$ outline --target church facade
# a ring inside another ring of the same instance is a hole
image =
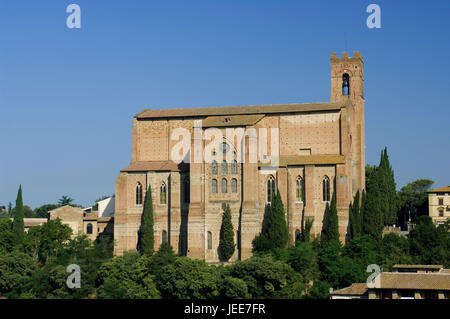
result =
[[[230,260],[246,259],[252,255],[252,241],[260,232],[270,204],[272,193],[278,190],[283,200],[290,241],[293,245],[306,220],[313,220],[311,235],[320,235],[327,216],[327,208],[334,192],[337,199],[340,239],[345,242],[349,228],[349,206],[355,193],[365,186],[365,164],[363,58],[358,51],[352,56],[331,54],[331,102],[291,104],[148,110],[142,111],[132,119],[132,151],[130,165],[121,170],[116,182],[114,226],[115,255],[137,248],[146,191],[151,187],[154,214],[155,250],[166,240],[179,254],[212,262],[219,262],[219,242],[224,208],[230,206],[237,250]]]

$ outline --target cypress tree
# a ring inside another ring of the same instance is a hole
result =
[[[357,238],[361,236],[362,234],[362,220],[361,216],[360,199],[360,191],[358,190],[354,198],[353,203],[350,204],[350,214],[351,232],[352,238]]]
[[[304,227],[302,231],[302,235],[301,237],[303,242],[310,242],[310,232],[313,225],[314,219],[307,219],[304,224]]]
[[[367,192],[364,198],[363,211],[363,233],[367,234],[371,237],[376,240],[380,240],[381,238],[383,227],[383,215],[381,202],[382,202],[381,192],[379,186],[378,188],[380,178],[379,167],[371,171],[370,178],[370,182],[367,186]]]
[[[326,225],[324,232],[324,239],[326,242],[335,241],[335,240],[339,241],[339,230],[338,217],[336,201],[336,195],[334,191],[333,193],[331,203],[331,204],[328,210],[328,214],[327,218]]]
[[[270,212],[268,217],[267,226],[267,239],[272,243],[274,248],[282,248],[286,247],[288,243],[289,237],[285,216],[284,206],[278,189],[277,192],[272,195],[272,200],[270,208]]]
[[[154,249],[154,229],[153,208],[151,186],[149,186],[146,194],[143,212],[142,221],[140,241],[140,250],[141,254],[150,256],[153,255]]]
[[[231,211],[229,206],[227,203],[223,218],[221,230],[221,234],[219,246],[220,252],[220,256],[223,261],[228,261],[231,257],[235,251],[234,232],[233,228],[232,221]]]
[[[17,249],[21,250],[23,247],[24,239],[25,235],[24,228],[24,211],[21,184],[19,187],[14,214],[14,218],[12,227],[14,235],[14,247]]]

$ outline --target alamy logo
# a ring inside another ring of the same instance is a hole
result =
[[[380,287],[380,279],[381,269],[379,265],[375,264],[371,264],[367,266],[366,272],[372,273],[368,276],[366,283],[367,283],[367,287],[370,288]]]
[[[203,130],[201,119],[194,122],[194,136],[192,137],[190,131],[185,128],[177,128],[172,131],[171,140],[177,142],[173,146],[170,152],[170,159],[174,162],[178,164],[182,162],[187,163],[213,163],[214,161],[218,163],[225,162],[230,163],[234,161],[241,163],[260,163],[267,168],[260,173],[269,173],[279,166],[279,128],[258,128],[233,128],[227,127],[224,135],[222,130],[211,127]]]
[[[368,17],[366,21],[366,23],[367,27],[371,29],[376,28],[381,28],[381,9],[379,5],[375,4],[371,4],[367,7],[366,11],[367,13],[371,13]]]
[[[81,9],[79,5],[75,4],[71,4],[67,6],[66,12],[71,14],[67,17],[66,23],[67,27],[71,29],[76,28],[81,28]]]
[[[70,274],[66,280],[66,284],[69,289],[80,288],[81,288],[81,271],[80,266],[75,264],[72,264],[68,266],[67,265],[66,272]]]

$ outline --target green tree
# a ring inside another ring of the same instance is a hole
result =
[[[331,204],[327,210],[327,214],[326,223],[324,230],[323,239],[326,241],[332,241],[336,240],[339,241],[339,228],[338,217],[336,201],[336,195],[334,191],[333,193],[331,203]]]
[[[358,190],[354,197],[353,201],[350,205],[349,213],[350,213],[351,236],[353,238],[357,238],[361,236],[362,234],[362,219],[360,203],[360,191]]]
[[[231,257],[235,251],[234,232],[232,221],[231,211],[229,206],[227,203],[223,218],[222,225],[220,233],[219,254],[223,261],[228,261]]]
[[[13,213],[14,218],[12,227],[14,235],[14,245],[16,249],[22,250],[23,248],[24,239],[25,235],[24,228],[24,214],[22,194],[22,190],[21,185],[19,187],[14,214]]]
[[[99,270],[99,279],[100,285],[98,291],[99,298],[104,299],[153,299],[160,298],[160,294],[156,287],[154,277],[150,272],[148,265],[148,261],[149,257],[145,255],[140,256],[138,252],[133,251],[125,252],[123,256],[117,256],[103,264]]]
[[[35,269],[33,259],[25,253],[17,251],[13,251],[12,253],[6,254],[0,254],[0,296],[6,296],[12,298],[16,298],[25,290],[29,283],[34,270]]]
[[[433,180],[425,179],[420,179],[409,183],[401,189],[398,193],[398,202],[399,212],[398,212],[400,223],[404,225],[411,218],[413,222],[416,216],[428,214],[428,194],[427,192],[431,187],[434,182]]]
[[[302,231],[301,238],[303,242],[310,242],[310,232],[314,222],[314,218],[310,219],[309,218],[305,220],[304,225]]]
[[[186,257],[178,257],[175,262],[165,266],[156,279],[158,289],[164,299],[209,299],[218,297],[220,293],[220,278],[218,270],[213,266],[208,266],[204,260],[190,259]]]
[[[58,201],[58,205],[61,206],[71,205],[70,206],[73,204],[73,198],[68,197],[70,196],[63,195]]]
[[[221,286],[221,292],[220,297],[226,299],[248,299],[252,296],[249,294],[247,285],[245,281],[239,278],[235,278],[230,276],[226,276],[221,283],[220,288]]]
[[[384,225],[391,225],[396,223],[397,219],[397,212],[396,185],[394,177],[394,173],[391,165],[389,159],[387,152],[387,148],[385,148],[381,154],[380,162],[378,170],[379,178],[378,176],[379,181],[380,195],[383,200],[381,202],[381,208],[383,215],[383,221]]]
[[[371,169],[367,179],[368,183],[366,183],[367,192],[364,197],[363,210],[363,233],[367,234],[376,240],[381,240],[382,233],[383,227],[383,215],[381,205],[382,200],[379,185],[380,185],[379,180],[380,175],[377,167],[372,169]]]
[[[410,251],[415,261],[420,264],[442,264],[446,266],[449,264],[450,250],[448,233],[437,229],[429,216],[420,216],[416,218],[416,226],[409,232]]]
[[[149,186],[146,195],[145,200],[142,218],[142,224],[140,238],[140,248],[141,254],[144,254],[150,256],[154,253],[154,229],[153,208],[151,188],[149,184]]]
[[[252,298],[264,299],[269,298],[300,298],[305,292],[305,282],[301,275],[297,273],[288,265],[280,261],[274,261],[270,256],[264,257],[253,257],[244,261],[240,261],[232,265],[229,273],[233,277],[242,279],[246,283],[249,292]]]
[[[25,241],[25,251],[38,258],[38,260],[44,263],[51,257],[57,257],[62,254],[67,244],[71,237],[72,230],[68,225],[62,224],[60,219],[49,220],[49,221],[40,226],[31,227],[26,236]]]
[[[269,250],[275,248],[283,248],[287,246],[289,238],[289,236],[285,218],[285,213],[283,203],[279,191],[272,194],[272,198],[267,219],[266,226],[263,230],[261,234],[254,239],[253,244],[254,251],[260,251]]]
[[[0,220],[0,254],[3,253],[11,252],[13,250],[15,237],[13,232],[12,229],[12,223],[9,218],[5,217],[1,217]]]

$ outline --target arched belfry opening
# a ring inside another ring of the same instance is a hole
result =
[[[350,95],[350,77],[348,73],[344,73],[342,77],[342,95],[346,96]]]

